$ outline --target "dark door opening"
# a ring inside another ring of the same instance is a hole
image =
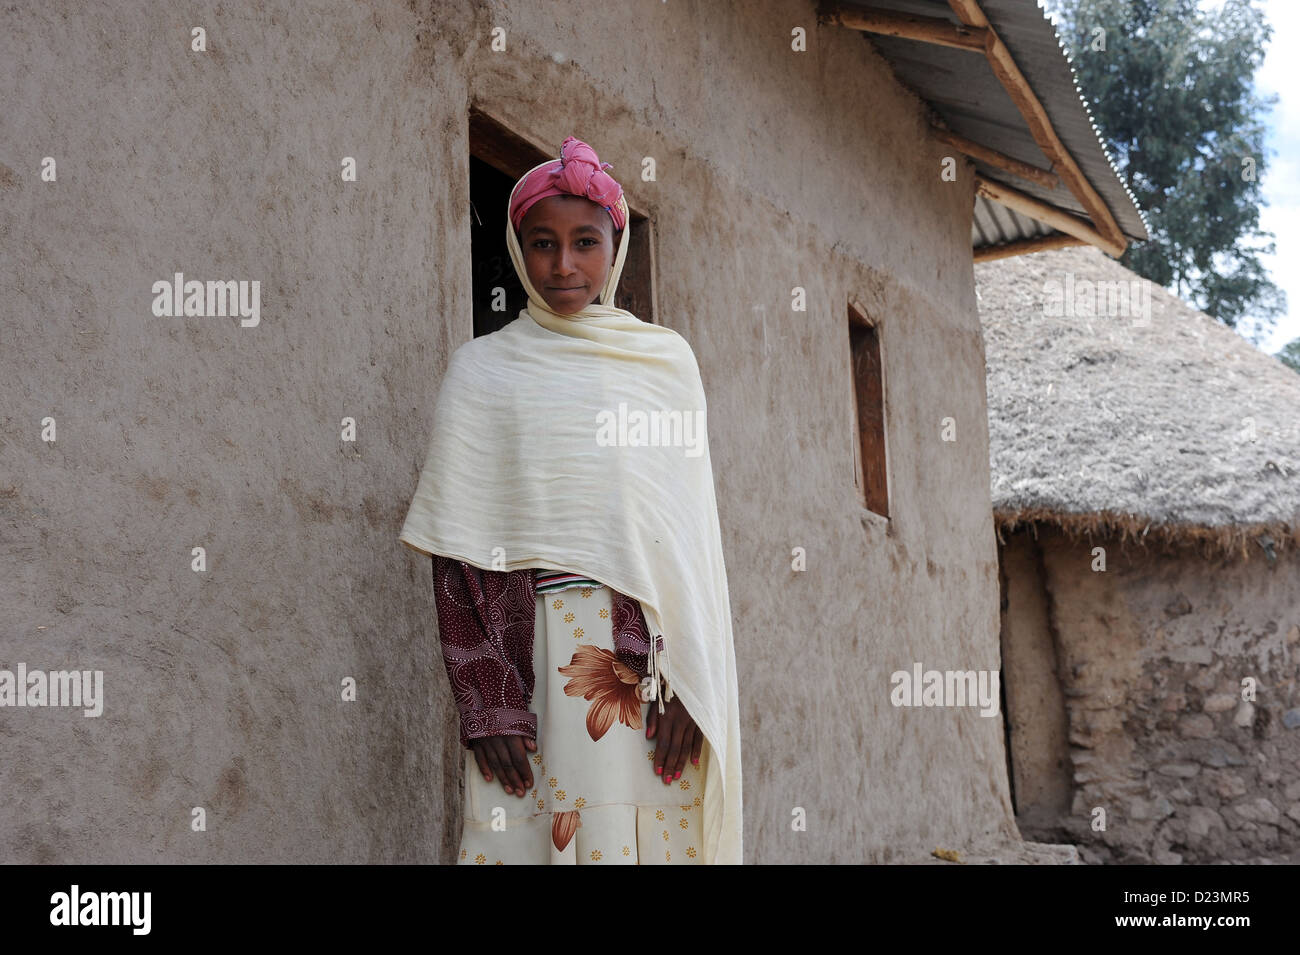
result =
[[[504,232],[509,194],[517,179],[502,173],[471,154],[470,161],[470,185],[471,243],[473,266],[473,333],[476,338],[494,332],[515,319],[526,304],[526,295],[512,264]]]
[[[469,118],[470,229],[473,270],[473,332],[475,337],[495,332],[517,318],[528,302],[511,260],[505,234],[507,208],[510,192],[520,176],[539,163],[555,156],[547,155],[476,108],[471,108]],[[654,267],[654,234],[649,218],[633,209],[629,199],[629,245],[614,304],[633,313],[644,322],[655,322]],[[632,170],[631,163],[620,162],[611,172],[628,189]]]

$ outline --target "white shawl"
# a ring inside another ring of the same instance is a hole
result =
[[[612,305],[594,303],[570,316],[551,311],[529,281],[512,225],[507,217],[507,242],[530,302],[514,321],[495,333],[465,342],[453,353],[439,390],[428,454],[399,540],[421,553],[445,555],[493,571],[543,567],[589,576],[640,602],[652,635],[663,634],[666,653],[649,655],[653,674],[660,669],[704,735],[703,859],[709,864],[741,864],[743,836],[738,692],[729,598],[707,434],[693,435],[693,425],[706,421],[706,402],[696,360],[688,343],[672,329],[644,322]],[[677,445],[637,443],[647,435],[629,427],[626,440],[607,443],[622,414],[634,424],[639,413],[674,412],[685,427]],[[600,302],[612,301],[631,230],[626,228]]]

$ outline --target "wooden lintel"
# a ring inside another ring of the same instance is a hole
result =
[[[823,21],[829,24],[871,33],[893,36],[981,53],[986,51],[987,39],[985,30],[952,23],[948,19],[899,13],[895,11],[835,5],[825,11]]]
[[[976,174],[975,178],[977,194],[1100,248],[1114,258],[1120,258],[1126,247],[1126,243],[1114,241],[1100,232],[1088,221],[1005,185]]]
[[[1000,245],[980,247],[974,250],[974,262],[979,263],[1040,251],[1089,244],[1074,236],[1061,233],[1054,233],[1049,235],[1014,241]]]
[[[1066,186],[1088,213],[1109,246],[1117,247],[1119,251],[1112,254],[1118,257],[1127,245],[1127,240],[1106,203],[1085,176],[1055,131],[1045,110],[1028,81],[1020,71],[1009,51],[989,22],[976,0],[948,0],[949,7],[970,28],[984,31],[986,56],[993,71],[1023,116],[1036,142]]]
[[[1059,178],[1050,171],[1041,169],[966,138],[950,130],[933,125],[932,130],[936,138],[969,156],[1048,189],[1055,189],[1060,183]]]

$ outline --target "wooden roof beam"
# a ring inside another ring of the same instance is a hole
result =
[[[936,126],[932,126],[933,136],[943,142],[952,146],[964,154],[1048,189],[1056,189],[1060,184],[1059,178],[1050,171],[1041,169],[966,138],[952,131]]]
[[[906,14],[884,10],[842,6],[837,5],[825,11],[820,20],[828,24],[866,32],[898,37],[981,53],[986,53],[988,30],[955,24],[947,19]]]
[[[1003,205],[1020,213],[1102,249],[1113,257],[1118,258],[1124,251],[1124,242],[1117,243],[1097,230],[1089,221],[1066,212],[1010,187],[976,174],[975,178],[977,195]]]
[[[1034,139],[1068,188],[1088,213],[1106,242],[1098,245],[1114,257],[1119,257],[1127,246],[1127,240],[1110,210],[1083,173],[1055,131],[1045,110],[1029,83],[1017,66],[1009,51],[989,22],[976,0],[948,0],[949,6],[968,28],[983,30],[986,44],[985,53],[992,69],[1023,116]]]
[[[1039,175],[1053,176],[1055,183],[1063,183],[1092,219],[1086,230],[1100,241],[1085,239],[1117,259],[1129,244],[1108,206],[1089,181],[1055,131],[1043,106],[976,0],[946,0],[961,22],[957,25],[944,18],[926,17],[870,8],[851,7],[834,3],[824,4],[818,21],[866,32],[900,37],[984,54],[993,71],[1026,122],[1032,136],[1052,167],[1046,172],[966,139],[961,146],[951,139],[939,137],[968,155],[1022,178],[1048,185]],[[1081,218],[1054,210],[1072,224],[1068,232],[1078,236]],[[1039,222],[1047,205],[1024,195],[1023,199],[1037,204]],[[969,151],[975,147],[984,153]]]
[[[1087,245],[1083,240],[1071,235],[1059,233],[1030,238],[997,245],[986,245],[975,249],[973,257],[976,263],[985,262],[1039,251]]]

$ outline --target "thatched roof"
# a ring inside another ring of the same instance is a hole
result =
[[[1232,331],[1088,245],[976,264],[975,273],[986,348],[993,506],[999,533],[1022,523],[1049,523],[1072,534],[1200,544],[1206,552],[1267,555],[1300,544],[1300,375]],[[1092,296],[1084,282],[1121,283],[1132,297],[1125,314],[1118,314],[1124,299]],[[1072,285],[1073,308],[1055,308]],[[1149,303],[1149,323],[1142,327],[1143,298]]]

